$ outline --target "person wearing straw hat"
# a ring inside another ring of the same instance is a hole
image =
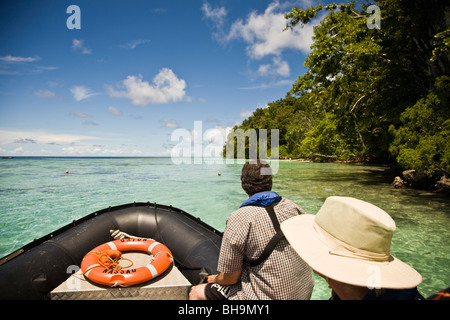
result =
[[[332,299],[339,300],[371,300],[375,299],[392,300],[414,300],[421,297],[417,290],[417,286],[423,281],[421,275],[414,269],[390,254],[391,241],[396,227],[394,220],[385,211],[374,205],[351,197],[328,197],[316,215],[306,214],[290,218],[281,223],[281,228],[286,238],[297,253],[315,272],[326,280],[332,290]]]

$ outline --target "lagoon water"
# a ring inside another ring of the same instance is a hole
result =
[[[20,157],[0,160],[0,258],[30,242],[92,212],[111,206],[133,202],[155,202],[181,208],[223,232],[227,216],[248,198],[240,186],[241,163],[226,164],[224,160],[205,161],[200,164],[189,163],[174,164],[170,158],[43,158]],[[274,178],[273,190],[297,203],[309,213],[315,214],[328,196],[334,195],[355,197],[375,204],[391,214],[397,226],[390,253],[409,264],[421,273],[424,279],[419,289],[424,296],[428,296],[450,285],[450,274],[447,269],[450,265],[450,242],[448,238],[450,223],[450,199],[443,195],[422,191],[393,189],[384,175],[382,167],[339,164],[310,163],[295,161],[280,161],[278,171]],[[315,275],[316,283],[312,299],[327,299],[330,295],[330,290],[324,280]]]

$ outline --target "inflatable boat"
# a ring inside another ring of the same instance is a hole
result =
[[[217,265],[222,238],[222,233],[197,218],[178,208],[154,203],[130,203],[105,209],[92,213],[24,246],[20,249],[6,256],[0,260],[0,299],[49,299],[51,291],[57,287],[71,276],[67,271],[69,266],[79,266],[86,254],[99,245],[112,241],[110,230],[119,230],[128,234],[144,238],[151,238],[169,248],[174,261],[174,265],[190,283],[194,285],[202,282],[207,274],[217,273]]]

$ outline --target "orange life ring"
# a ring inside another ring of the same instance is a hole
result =
[[[81,265],[81,269],[84,275],[90,280],[100,284],[113,287],[118,286],[126,287],[146,282],[156,277],[161,274],[169,268],[173,261],[172,255],[169,249],[164,245],[154,240],[148,239],[131,238],[112,241],[101,245],[90,251],[83,259]],[[140,251],[153,254],[155,258],[151,263],[139,268],[115,270],[103,268],[98,261],[98,257],[94,254],[89,254],[111,249],[122,251]]]

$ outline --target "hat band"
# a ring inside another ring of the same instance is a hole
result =
[[[329,247],[334,248],[334,250],[330,250],[328,254],[350,258],[375,262],[385,262],[389,260],[390,255],[383,253],[377,253],[360,249],[350,245],[336,238],[330,234],[321,227],[313,220],[313,227],[319,238]]]

